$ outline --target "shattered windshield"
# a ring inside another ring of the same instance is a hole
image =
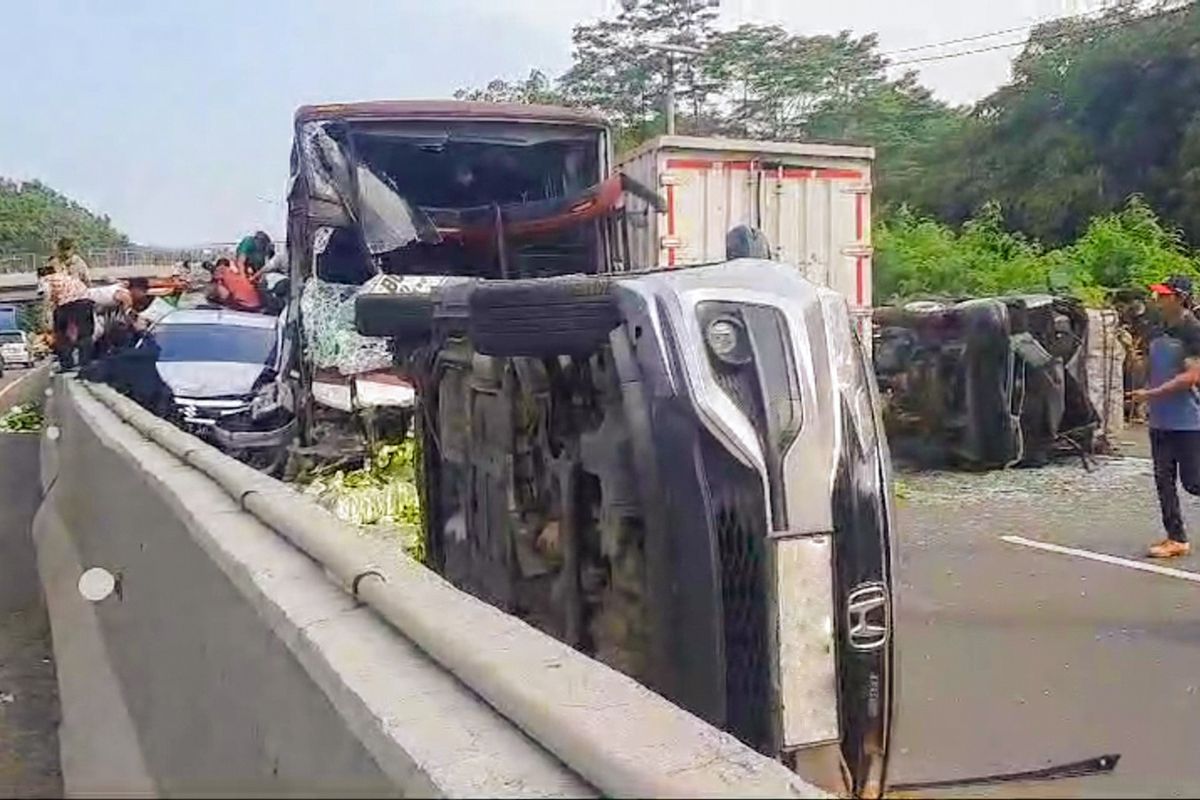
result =
[[[308,216],[333,229],[333,236],[314,246],[317,274],[327,281],[360,283],[377,271],[398,274],[445,274],[484,277],[519,277],[596,271],[602,249],[600,227],[588,219],[570,219],[571,210],[612,198],[601,198],[601,131],[533,124],[488,123],[416,123],[402,126],[324,122],[305,125],[299,143],[309,176]]]
[[[154,332],[154,337],[160,349],[159,360],[166,362],[214,362],[256,364],[265,364],[271,357],[275,344],[275,332],[272,328],[217,324],[170,324],[158,326]]]
[[[359,158],[377,172],[394,182],[397,191],[417,206],[434,209],[455,209],[530,202],[569,196],[599,182],[597,148],[594,140],[577,138],[530,143],[496,138],[437,138],[387,133],[355,132],[354,149]]]

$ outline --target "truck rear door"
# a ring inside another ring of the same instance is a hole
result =
[[[871,207],[870,171],[866,165],[816,166],[785,163],[776,156],[723,158],[714,153],[702,155],[661,153],[660,178],[668,206],[661,244],[660,262],[664,267],[724,261],[726,232],[738,225],[750,225],[762,231],[770,242],[774,259],[797,265],[808,279],[839,292],[848,299],[862,335],[867,341],[872,292],[870,223]]]

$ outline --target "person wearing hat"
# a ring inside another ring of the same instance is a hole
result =
[[[1148,401],[1150,439],[1155,481],[1166,538],[1150,546],[1147,554],[1153,558],[1169,558],[1189,555],[1190,545],[1181,514],[1177,484],[1181,484],[1188,493],[1200,496],[1200,323],[1190,309],[1193,287],[1190,278],[1177,275],[1149,287],[1162,314],[1163,326],[1152,336],[1149,347],[1147,388],[1132,391],[1132,399]]]

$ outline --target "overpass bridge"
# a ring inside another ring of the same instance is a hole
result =
[[[48,426],[18,442],[0,433],[6,459],[0,492],[0,591],[5,573],[25,563],[24,593],[0,592],[0,611],[19,609],[48,616],[54,655],[31,659],[59,693],[58,757],[65,795],[239,795],[515,797],[681,796],[826,797],[785,768],[628,678],[455,587],[404,555],[396,543],[373,538],[338,521],[315,501],[222,454],[107,388],[41,372],[0,390],[0,406],[45,395]],[[54,760],[5,728],[15,718],[0,712],[0,764]],[[98,569],[112,578],[103,592],[83,591],[82,575]],[[12,520],[37,508],[25,529]]]

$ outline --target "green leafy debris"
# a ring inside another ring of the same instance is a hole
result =
[[[335,467],[317,468],[310,476],[303,492],[315,498],[341,520],[359,526],[372,528],[377,532],[398,535],[405,551],[420,562],[424,560],[420,495],[415,479],[416,448],[413,438],[400,443],[382,443],[368,456],[361,467],[349,470]]]
[[[28,432],[37,432],[41,430],[44,423],[42,412],[39,406],[35,403],[28,403],[14,406],[0,417],[0,431],[13,433]]]

